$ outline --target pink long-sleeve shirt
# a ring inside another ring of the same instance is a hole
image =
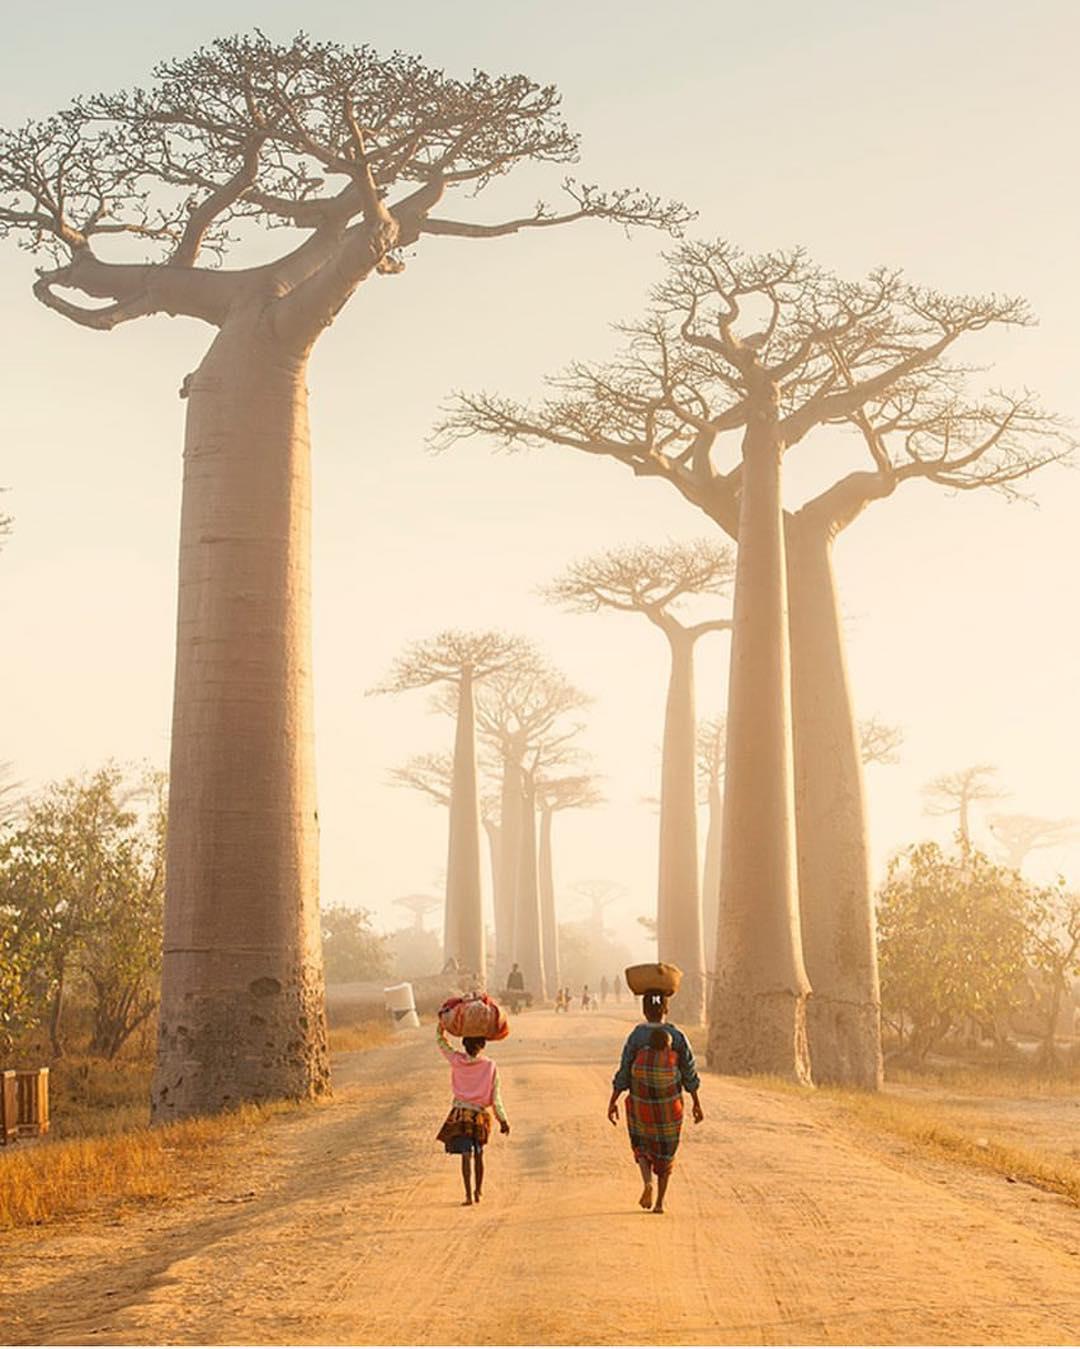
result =
[[[463,1052],[454,1050],[446,1038],[441,1025],[437,1025],[436,1037],[438,1049],[451,1065],[451,1086],[455,1104],[474,1109],[493,1107],[498,1120],[505,1122],[506,1117],[501,1098],[500,1084],[496,1064],[490,1059],[478,1056],[474,1058]]]

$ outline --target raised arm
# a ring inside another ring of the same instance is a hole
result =
[[[442,1024],[437,1019],[436,1024],[436,1043],[439,1051],[448,1062],[453,1062],[455,1051],[446,1038]]]

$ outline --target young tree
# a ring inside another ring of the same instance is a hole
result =
[[[131,788],[119,787],[116,800],[132,823],[127,833],[116,840],[109,884],[102,892],[94,922],[84,937],[78,963],[94,991],[93,1027],[89,1051],[112,1060],[135,1032],[158,1009],[164,904],[167,803],[167,779],[163,773],[148,773]],[[128,810],[135,799],[147,803],[142,816]]]
[[[1012,1006],[1026,968],[1030,926],[1038,896],[1015,872],[996,865],[972,847],[950,856],[934,843],[922,843],[894,857],[877,903],[883,1003],[900,1027],[910,1027],[905,1048],[920,1060],[967,1017],[988,1022]]]
[[[1038,1001],[1043,1023],[1043,1034],[1039,1057],[1048,1069],[1058,1065],[1057,1036],[1061,1014],[1075,980],[1080,977],[1080,896],[1067,893],[1060,882],[1055,886],[1044,887],[1036,892],[1029,916],[1030,958],[1046,991]]]
[[[370,910],[338,904],[323,907],[321,913],[322,937],[326,978],[328,983],[345,983],[383,979],[390,973],[391,957],[384,939],[373,932]]]
[[[640,614],[667,638],[671,660],[665,714],[661,775],[659,865],[657,909],[660,959],[678,964],[685,973],[676,1003],[678,1016],[690,1023],[701,1023],[705,1010],[705,968],[697,842],[695,768],[694,654],[697,641],[708,633],[730,630],[728,618],[686,622],[678,615],[691,597],[727,593],[734,571],[731,551],[706,540],[661,546],[637,545],[607,551],[574,563],[544,591],[549,600],[577,613],[609,611]]]
[[[832,565],[833,542],[871,503],[891,497],[903,482],[922,481],[960,492],[985,487],[1018,496],[1018,481],[1071,453],[1070,441],[1029,395],[974,394],[946,356],[956,342],[991,326],[1028,323],[1026,307],[1011,298],[952,297],[912,286],[896,273],[879,268],[861,283],[848,283],[819,270],[800,252],[749,257],[722,241],[690,244],[676,251],[647,318],[626,328],[626,351],[605,366],[574,364],[553,381],[552,395],[534,410],[490,394],[461,396],[435,437],[441,442],[480,433],[504,446],[557,445],[616,460],[638,476],[662,479],[740,542],[728,718],[725,875],[722,891],[721,996],[711,1035],[713,1064],[738,1070],[807,1073],[801,1025],[807,1014],[817,1078],[873,1087],[880,1081],[879,1003],[862,777]],[[796,447],[838,427],[865,446],[870,468],[849,472],[794,512],[779,509],[781,460]],[[800,942],[800,912],[814,997],[808,1011]],[[798,813],[797,906],[792,828],[793,798]],[[717,459],[732,437],[739,441],[731,464]]]
[[[1007,865],[1020,871],[1032,851],[1068,846],[1080,839],[1080,820],[1073,818],[1051,819],[1020,814],[994,815],[989,820],[990,831],[1004,851]]]
[[[553,853],[553,821],[556,814],[567,810],[591,808],[603,801],[596,778],[588,774],[582,774],[552,777],[542,772],[536,781],[536,800],[539,813],[539,843],[538,866],[544,966],[549,990],[561,988],[562,980],[558,939],[559,929],[555,893]]]
[[[520,75],[455,79],[407,55],[315,41],[302,33],[284,45],[257,34],[219,39],[191,56],[161,63],[149,88],[77,98],[65,111],[0,135],[0,231],[50,259],[32,288],[38,301],[69,321],[102,332],[150,314],[183,315],[215,330],[207,354],[180,389],[188,404],[180,551],[178,644],[172,739],[167,918],[159,1069],[153,1094],[155,1118],[178,1116],[249,1098],[318,1094],[329,1082],[317,920],[317,828],[314,785],[310,635],[310,495],[306,368],[317,339],[364,281],[403,270],[403,252],[428,236],[479,240],[593,217],[677,229],[687,212],[635,191],[606,192],[565,182],[566,206],[483,224],[435,215],[443,200],[477,194],[522,162],[567,164],[577,157],[577,139],[562,122],[557,91]],[[261,266],[215,266],[239,258],[238,239],[251,225],[283,226],[279,256]]]
[[[450,815],[443,950],[481,981],[485,978],[486,963],[481,886],[475,714],[475,688],[488,678],[521,665],[530,655],[526,643],[497,632],[470,633],[449,629],[428,640],[411,644],[397,659],[386,681],[375,692],[394,693],[446,684],[452,689],[456,718],[455,744],[449,802]]]
[[[956,816],[959,840],[962,848],[967,849],[972,846],[971,831],[971,807],[976,802],[1002,799],[1007,793],[995,786],[992,781],[997,772],[996,766],[989,764],[979,764],[957,772],[940,776],[927,784],[923,790],[925,802],[924,814],[937,817]]]

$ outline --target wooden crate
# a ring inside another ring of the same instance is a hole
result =
[[[1,1070],[0,1075],[0,1147],[16,1142],[18,1134],[18,1098],[16,1076],[15,1070]]]
[[[40,1136],[49,1132],[49,1068],[42,1068],[37,1070],[15,1072],[16,1077],[18,1132],[19,1136]]]

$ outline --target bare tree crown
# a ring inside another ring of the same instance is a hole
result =
[[[400,250],[426,234],[480,238],[593,217],[678,231],[689,216],[686,208],[632,188],[609,192],[565,179],[563,210],[540,203],[529,213],[485,225],[431,214],[448,192],[477,192],[524,160],[563,164],[577,160],[579,142],[560,116],[558,92],[523,75],[452,77],[410,55],[315,41],[303,33],[282,45],[257,32],[217,40],[188,57],[159,63],[152,87],[81,97],[55,116],[0,133],[0,234],[16,234],[24,248],[49,255],[56,266],[42,272],[34,291],[40,301],[76,322],[103,330],[152,311],[187,314],[219,325],[252,294],[282,300],[302,289],[278,314],[282,332],[311,340],[370,272],[401,270]],[[306,232],[266,268],[213,272],[196,264],[228,257],[249,220]],[[72,304],[56,288],[75,288],[108,306]],[[138,260],[111,261],[122,241],[138,244]]]
[[[732,550],[711,540],[702,539],[689,542],[670,542],[664,545],[637,544],[611,549],[574,562],[541,593],[550,601],[576,613],[594,613],[604,609],[644,613],[654,621],[670,620],[681,604],[691,596],[728,593],[733,583],[735,568]],[[726,620],[717,620],[708,627],[728,627]]]
[[[442,683],[458,683],[467,671],[477,682],[499,672],[521,667],[533,659],[532,647],[521,639],[498,631],[476,632],[446,630],[431,638],[412,643],[395,660],[386,679],[369,691],[373,693],[397,693]]]
[[[953,296],[913,286],[899,272],[878,268],[860,282],[845,281],[813,265],[801,251],[750,256],[723,241],[687,243],[668,256],[668,274],[653,293],[653,306],[641,321],[618,326],[625,339],[621,354],[601,365],[577,361],[549,380],[550,395],[533,407],[490,393],[455,395],[434,435],[437,448],[477,434],[505,449],[557,445],[615,459],[636,474],[662,477],[735,535],[740,457],[723,464],[722,451],[730,436],[743,438],[756,410],[770,416],[777,449],[789,450],[820,428],[841,427],[864,443],[870,462],[802,509],[819,512],[834,529],[841,528],[870,500],[890,494],[901,481],[918,478],[959,490],[987,486],[1016,495],[1017,483],[1041,466],[1069,458],[1075,444],[1061,420],[1045,411],[1030,392],[974,391],[971,371],[950,361],[955,345],[990,327],[1029,325],[1033,319],[1022,300],[997,296]]]

